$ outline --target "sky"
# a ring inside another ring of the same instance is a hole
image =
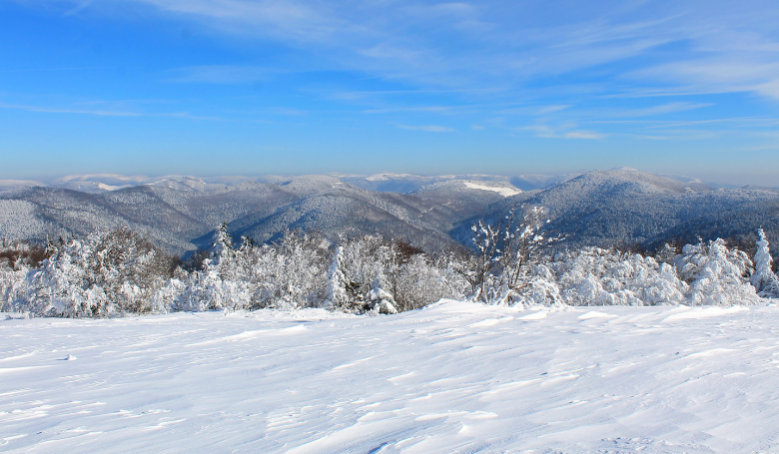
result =
[[[686,175],[723,183],[779,186],[779,5],[776,1],[662,0],[484,0],[474,3],[394,0],[78,0],[0,0],[0,178],[38,178],[85,173],[227,175],[406,172],[426,174],[485,173],[512,175],[532,173],[552,174],[627,166],[650,172]]]

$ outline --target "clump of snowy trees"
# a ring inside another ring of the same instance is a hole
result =
[[[165,285],[172,260],[147,239],[125,227],[106,234],[93,234],[83,240],[49,242],[41,255],[47,257],[33,266],[29,260],[18,259],[13,263],[0,264],[0,304],[4,311],[27,312],[38,315],[70,317],[102,317],[126,314],[141,314],[159,311],[163,309],[154,303],[157,292]],[[4,249],[23,252],[18,256],[31,258],[31,254],[23,254],[24,246],[18,244]]]
[[[138,234],[126,228],[91,235],[86,238],[52,242],[43,247],[22,243],[0,244],[0,310],[59,317],[104,317],[174,311],[285,309],[316,307],[361,314],[390,314],[419,308],[443,298],[462,299],[502,305],[721,305],[757,303],[762,298],[779,297],[779,279],[773,271],[769,245],[761,229],[753,262],[745,253],[720,239],[687,245],[679,250],[667,245],[652,255],[591,247],[571,251],[560,247],[559,238],[544,234],[547,212],[541,207],[527,207],[516,218],[512,211],[500,225],[477,224],[474,228],[475,254],[453,251],[432,256],[408,244],[371,235],[332,241],[318,235],[290,231],[279,243],[257,245],[246,236],[235,242],[224,225],[217,229],[210,250],[199,260],[177,261]]]
[[[525,305],[712,305],[755,304],[761,298],[779,297],[779,280],[773,272],[768,243],[761,229],[756,256],[757,268],[744,252],[727,246],[723,239],[685,245],[679,254],[668,245],[653,255],[590,247],[574,250],[563,250],[550,247],[558,238],[549,238],[542,234],[545,214],[544,208],[532,207],[525,212],[523,221],[517,226],[512,224],[510,214],[504,226],[490,227],[480,224],[474,227],[476,245],[481,254],[475,279],[480,286],[473,294],[474,299],[492,304]]]
[[[277,244],[255,245],[250,238],[241,238],[237,246],[227,232],[227,225],[222,225],[216,232],[212,247],[202,263],[179,264],[148,241],[127,229],[91,235],[83,239],[49,243],[39,255],[39,261],[18,259],[16,249],[29,247],[20,243],[4,246],[3,250],[12,260],[0,260],[0,310],[61,317],[104,317],[172,311],[251,310],[264,308],[285,309],[320,307],[355,313],[389,314],[422,307],[445,297],[464,299],[468,295],[469,283],[453,264],[455,255],[430,256],[406,243],[389,241],[377,236],[368,235],[339,241],[337,245],[318,235],[290,232]]]

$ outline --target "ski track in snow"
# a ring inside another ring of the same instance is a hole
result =
[[[540,453],[779,453],[779,308],[648,308],[608,307],[531,311],[458,302],[442,302],[419,311],[392,316],[334,316],[323,311],[177,314],[106,320],[0,320],[0,451],[12,453],[146,452],[325,453],[434,453],[517,452]]]

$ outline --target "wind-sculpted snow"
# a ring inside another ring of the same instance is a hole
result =
[[[775,307],[696,308],[643,307],[522,311],[512,308],[446,301],[421,310],[380,317],[337,315],[321,310],[286,312],[189,313],[105,320],[0,320],[0,451],[11,453],[88,452],[119,453],[200,452],[271,453],[440,453],[452,452],[629,453],[766,453],[779,451],[779,361],[779,310]]]

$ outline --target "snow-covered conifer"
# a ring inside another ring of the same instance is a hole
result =
[[[344,250],[342,246],[337,247],[330,266],[327,279],[327,288],[325,298],[324,307],[330,309],[339,309],[348,307],[350,303],[346,289],[346,278],[343,271],[344,266],[343,261]]]
[[[772,269],[772,259],[769,248],[769,243],[762,228],[758,232],[757,250],[755,254],[755,271],[751,278],[751,282],[760,296],[768,298],[775,298],[779,297],[779,279]]]
[[[215,232],[211,250],[210,259],[215,266],[224,261],[227,260],[234,255],[234,245],[232,237],[228,232],[228,227],[226,222],[223,222]]]

